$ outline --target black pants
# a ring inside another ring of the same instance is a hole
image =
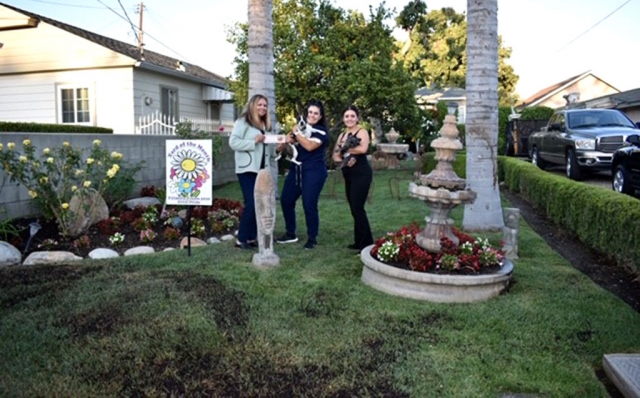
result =
[[[372,181],[372,170],[366,159],[359,158],[353,167],[343,167],[342,169],[345,182],[345,187],[346,195],[354,222],[354,244],[359,250],[374,243],[365,207],[368,194]]]

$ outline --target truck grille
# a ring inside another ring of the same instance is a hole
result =
[[[607,137],[603,137],[599,138],[597,144],[596,149],[602,152],[609,153],[613,153],[617,149],[623,146],[624,140],[624,136],[611,136]]]

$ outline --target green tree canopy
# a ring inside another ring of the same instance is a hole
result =
[[[330,126],[341,125],[342,111],[347,105],[354,103],[360,108],[363,117],[374,117],[380,120],[385,131],[392,125],[405,135],[418,134],[421,122],[421,115],[415,100],[416,82],[404,69],[403,63],[394,62],[393,55],[396,49],[390,28],[383,23],[390,17],[390,12],[381,5],[375,9],[371,8],[367,19],[360,13],[335,7],[329,0],[274,0],[273,18],[274,29],[275,76],[278,120],[284,121],[298,114],[309,99],[319,99],[324,102]],[[246,103],[247,84],[246,25],[237,24],[229,33],[229,41],[237,46],[235,65],[236,81],[231,84],[239,105]]]
[[[465,13],[458,13],[452,8],[443,8],[425,13],[426,6],[419,0],[408,4],[397,19],[398,24],[408,33],[408,40],[402,44],[402,50],[398,53],[396,58],[402,61],[406,67],[421,86],[436,88],[456,87],[465,88],[466,69],[467,61],[466,57],[467,25]],[[500,103],[505,104],[513,104],[515,100],[515,87],[519,77],[514,73],[514,69],[507,62],[512,52],[511,48],[503,47],[501,37],[499,37],[499,61],[498,92]]]

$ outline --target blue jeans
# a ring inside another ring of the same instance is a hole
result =
[[[257,176],[257,173],[249,172],[245,173],[237,174],[241,189],[243,194],[244,206],[239,226],[237,238],[239,242],[246,243],[251,240],[256,240],[257,236],[257,224],[255,211],[254,194],[254,189]]]
[[[296,219],[295,208],[297,200],[301,195],[306,220],[308,240],[315,242],[317,238],[319,229],[319,219],[318,204],[320,195],[328,175],[324,162],[316,162],[318,163],[304,167],[292,165],[285,181],[280,199],[287,235],[296,236]]]

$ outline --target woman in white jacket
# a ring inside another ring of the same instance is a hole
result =
[[[256,246],[257,230],[254,197],[254,188],[258,171],[262,168],[269,167],[270,162],[274,155],[274,148],[264,144],[265,132],[271,130],[271,124],[268,112],[268,102],[265,96],[257,94],[250,99],[245,111],[235,122],[234,127],[229,139],[229,146],[234,150],[235,170],[243,193],[244,207],[241,218],[238,232],[236,246],[242,249],[249,249]]]

